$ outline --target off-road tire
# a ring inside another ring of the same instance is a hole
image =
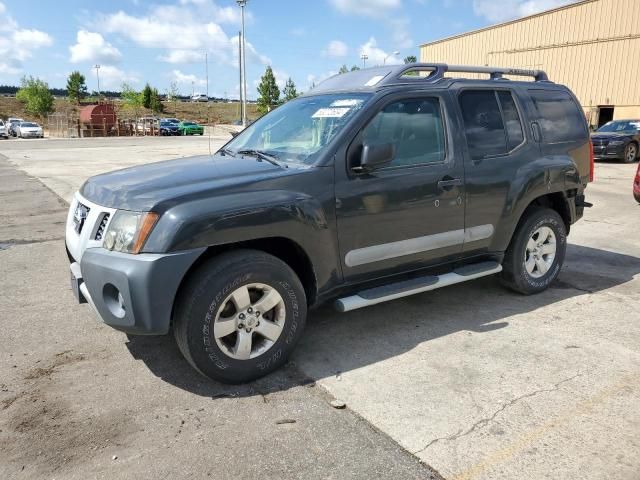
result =
[[[275,257],[260,251],[244,249],[222,254],[207,261],[191,274],[180,290],[173,316],[173,330],[178,347],[189,363],[202,374],[212,379],[232,384],[248,382],[268,374],[283,365],[299,340],[306,322],[307,308],[305,291],[298,277],[286,263]],[[286,314],[283,328],[279,337],[267,351],[254,358],[239,360],[229,356],[221,349],[213,335],[215,318],[229,294],[241,286],[256,283],[265,284],[276,290],[282,298]]]
[[[525,212],[512,238],[503,262],[503,270],[500,275],[500,280],[503,285],[517,292],[527,295],[535,294],[546,290],[558,275],[564,261],[566,250],[566,227],[562,218],[555,210],[539,207],[532,207]],[[543,276],[535,279],[527,270],[525,266],[525,255],[528,241],[537,230],[543,227],[549,227],[555,235],[556,243],[555,257],[551,266]]]

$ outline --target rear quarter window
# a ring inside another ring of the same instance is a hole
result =
[[[562,143],[579,141],[585,139],[587,135],[586,120],[584,114],[569,93],[562,91],[530,90],[530,94],[539,116],[538,120],[542,133],[544,143]]]

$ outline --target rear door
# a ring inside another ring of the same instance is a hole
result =
[[[531,137],[529,129],[525,127],[525,108],[515,89],[505,88],[488,88],[462,87],[455,93],[463,124],[460,141],[466,146],[465,159],[465,200],[466,204],[465,229],[471,233],[466,236],[464,247],[465,255],[484,253],[493,249],[496,236],[500,234],[502,221],[513,206],[515,199],[510,198],[513,182],[519,178],[517,172],[521,169],[526,169],[531,160],[540,157],[538,145]]]

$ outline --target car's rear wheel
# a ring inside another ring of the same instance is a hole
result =
[[[538,293],[548,288],[558,275],[562,266],[566,251],[566,228],[563,220],[556,211],[546,208],[530,208],[521,221],[513,237],[505,255],[501,277],[501,281],[505,286],[526,295]]]
[[[300,281],[290,267],[276,257],[254,250],[239,250],[220,255],[206,262],[193,273],[180,291],[173,317],[175,338],[182,353],[192,366],[207,377],[227,383],[240,383],[254,380],[271,372],[284,364],[299,339],[305,324],[307,307],[305,293]]]
[[[638,153],[638,148],[637,144],[633,143],[630,143],[625,147],[623,159],[624,163],[631,163],[636,161]]]

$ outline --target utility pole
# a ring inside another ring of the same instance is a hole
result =
[[[366,68],[366,60],[369,58],[368,55],[363,53],[361,56],[361,58],[363,62],[363,69]]]
[[[99,70],[101,67],[101,65],[97,64],[93,67],[96,71],[97,80],[98,98],[100,98],[100,91],[99,74]]]
[[[205,58],[206,78],[206,86],[207,104],[209,101],[209,85],[208,66],[208,53],[205,52]]]
[[[244,119],[244,108],[242,88],[243,83],[242,82],[243,78],[242,71],[242,34],[240,30],[238,34],[239,62],[239,75],[240,73],[239,82],[239,90],[240,120]]]
[[[248,0],[236,0],[238,5],[241,9],[242,40],[241,43],[241,69],[242,73],[241,75],[242,81],[241,86],[242,94],[242,125],[245,129],[247,125],[247,101],[246,78],[246,52],[245,29],[245,17],[244,10]]]
[[[195,95],[195,83],[192,79],[192,100],[193,102],[193,98]]]

